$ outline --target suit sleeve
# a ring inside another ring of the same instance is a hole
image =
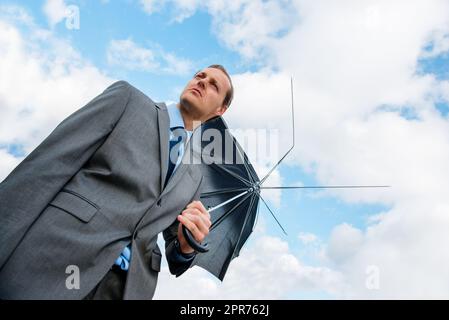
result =
[[[178,250],[175,245],[175,241],[177,238],[177,234],[179,222],[178,220],[175,220],[173,224],[165,230],[163,231],[163,235],[165,242],[165,253],[169,268],[170,272],[178,277],[182,274],[189,268],[193,266],[192,263],[195,257],[188,258],[184,257]],[[191,200],[191,202],[195,200],[199,200],[200,194],[200,190],[201,182],[195,194]]]
[[[0,185],[0,269],[20,242],[24,235],[48,204],[71,178],[76,174],[102,144],[121,117],[125,110],[130,97],[130,85],[122,80],[113,84],[82,108],[75,112],[60,123],[46,139],[21,162],[3,181]]]

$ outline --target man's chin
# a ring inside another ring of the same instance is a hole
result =
[[[201,109],[197,102],[193,99],[189,97],[181,97],[180,104],[181,102],[182,106],[191,112],[197,113],[201,111]]]

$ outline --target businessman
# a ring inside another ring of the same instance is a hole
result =
[[[179,276],[194,264],[196,254],[186,241],[181,231],[183,224],[200,243],[207,236],[210,225],[210,216],[199,200],[202,176],[199,169],[181,161],[189,136],[198,124],[224,113],[232,102],[233,88],[231,78],[221,65],[212,65],[196,73],[181,93],[179,103],[167,106],[163,103],[157,103],[124,81],[116,82],[93,100],[60,123],[48,137],[14,169],[0,185],[0,299],[152,299],[155,290],[162,256],[157,244],[157,235],[163,231],[166,256],[171,273]]]

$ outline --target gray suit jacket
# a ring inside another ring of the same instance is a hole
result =
[[[102,279],[126,245],[132,243],[132,256],[124,293],[124,299],[151,299],[154,293],[161,261],[161,253],[156,243],[158,234],[163,231],[166,244],[166,254],[171,272],[178,275],[185,271],[190,265],[176,265],[171,262],[177,228],[176,217],[188,203],[199,198],[199,189],[202,178],[201,172],[194,166],[181,163],[164,190],[163,185],[168,165],[169,118],[165,104],[155,102],[123,80],[113,84],[88,104],[67,118],[27,157],[22,161],[0,185],[0,298],[13,299],[81,299]],[[73,287],[74,267],[79,269],[79,289]]]

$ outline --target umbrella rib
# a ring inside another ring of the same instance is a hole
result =
[[[252,184],[252,183],[244,178],[239,176],[233,172],[225,168],[225,167],[212,164],[213,169],[214,168],[218,168],[228,173],[248,186],[251,186]]]
[[[259,195],[261,200],[262,200],[265,205],[273,217],[276,221],[280,228],[281,228],[285,235],[287,235],[286,231],[284,229],[272,211],[261,195]]]
[[[222,189],[217,191],[207,192],[201,194],[201,198],[205,198],[220,194],[232,193],[236,192],[243,191],[247,190],[247,188],[229,188],[227,189]]]
[[[208,212],[210,213],[227,204],[249,193],[250,191],[249,189],[245,191],[217,205],[213,207],[208,208]]]
[[[253,182],[259,182],[260,180],[257,174],[257,173],[252,165],[250,166],[250,162],[248,157],[247,154],[244,154],[245,158],[249,161],[245,162],[247,165],[247,169],[249,172],[249,173],[252,178]]]
[[[283,187],[283,186],[265,187],[263,186],[259,188],[261,189],[303,189],[322,188],[387,188],[391,186],[383,185],[355,185],[353,186],[287,186]]]
[[[251,196],[251,193],[249,193],[243,197],[238,203],[227,212],[218,219],[211,225],[210,230],[212,230],[218,225],[231,213],[242,203],[250,196]]]
[[[260,203],[258,201],[257,204],[256,215],[255,222],[253,228],[254,231],[254,227],[255,225],[256,227],[256,225],[258,221],[259,211],[259,207]]]
[[[250,214],[248,214],[245,216],[245,220],[241,229],[240,232],[239,236],[234,247],[234,249],[231,257],[233,257],[235,253],[236,248],[237,248],[241,238],[244,230],[249,218]],[[250,204],[248,208],[247,212],[250,212],[255,202],[254,200],[256,196],[257,195],[253,193],[251,196]]]
[[[283,160],[293,148],[295,146],[292,146],[284,155],[276,164],[276,165],[271,168],[273,169],[270,169],[270,170],[261,181],[260,184],[262,184],[276,168]]]
[[[269,172],[265,175],[265,177],[261,180],[260,185],[264,182],[275,169],[291,151],[294,148],[295,144],[295,130],[294,113],[294,109],[293,90],[293,80],[291,77],[291,101],[292,121],[292,129],[293,133],[292,138],[292,145],[291,147]]]

